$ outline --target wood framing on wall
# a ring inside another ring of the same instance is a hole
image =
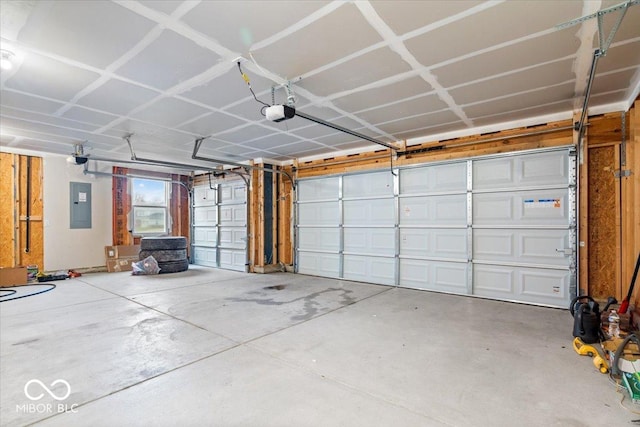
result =
[[[42,269],[44,257],[43,185],[43,165],[42,158],[38,157],[6,153],[0,153],[0,236],[3,246],[0,252],[0,267],[11,267],[21,265],[37,265]]]
[[[621,191],[623,203],[622,210],[622,272],[623,294],[626,294],[629,285],[632,277],[637,257],[640,253],[640,99],[636,99],[635,103],[628,116],[629,131],[625,151],[625,161],[622,167]],[[634,305],[639,307],[640,294],[638,290],[640,283],[636,283]]]

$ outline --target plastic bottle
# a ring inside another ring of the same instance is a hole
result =
[[[608,318],[609,326],[609,335],[612,337],[619,337],[620,330],[619,328],[620,320],[619,316],[614,309],[609,314]]]

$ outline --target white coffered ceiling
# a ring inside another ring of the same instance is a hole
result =
[[[234,60],[239,57],[258,99],[271,105],[273,86],[276,103],[285,103],[287,94],[281,84],[290,81],[298,110],[386,142],[407,140],[409,144],[446,137],[567,118],[581,105],[594,49],[599,46],[597,20],[558,30],[557,25],[621,3],[612,1],[125,1],[0,1],[2,48],[15,52],[15,67],[1,72],[0,142],[3,147],[67,154],[75,143],[83,143],[91,155],[127,159],[130,151],[123,137],[129,133],[137,154],[151,154],[158,159],[189,162],[196,138],[205,137],[201,154],[238,161],[260,158],[281,161],[371,148],[371,143],[297,117],[277,124],[266,120],[243,79]],[[626,110],[638,94],[640,83],[640,6],[630,6],[605,56],[600,59],[589,105],[593,113]],[[606,36],[619,17],[619,11],[602,16]]]

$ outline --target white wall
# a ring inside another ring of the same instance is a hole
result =
[[[112,179],[108,177],[98,177],[83,174],[83,167],[67,163],[65,156],[38,153],[43,159],[44,249],[44,270],[52,271],[101,266],[105,265],[104,246],[112,244]],[[69,205],[70,201],[70,182],[91,182],[92,204],[92,229],[71,229]],[[111,173],[111,166],[99,165],[97,170]],[[89,169],[96,170],[96,164],[92,162]]]

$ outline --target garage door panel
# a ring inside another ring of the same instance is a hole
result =
[[[473,182],[474,190],[479,190],[534,186],[538,187],[554,185],[566,185],[569,181],[568,163],[565,152],[552,152],[548,153],[541,153],[480,160],[473,161]]]
[[[569,270],[560,270],[475,264],[473,269],[474,273],[473,283],[475,295],[513,301],[518,301],[556,306],[565,306],[566,301],[570,299],[569,294],[570,274]]]
[[[344,278],[350,280],[361,281],[365,281],[378,284],[393,285],[395,281],[395,258],[374,257],[351,255],[344,255]]]
[[[338,278],[340,269],[340,258],[339,254],[329,254],[313,252],[304,252],[300,251],[298,255],[298,269],[299,273],[332,278]]]
[[[317,203],[310,203],[300,204],[298,208],[299,210],[299,226],[305,226],[321,225],[330,226],[338,226],[340,219],[339,207],[338,202],[319,202]]]
[[[400,286],[421,289],[455,293],[462,294],[467,294],[467,263],[459,263],[440,261],[430,261],[407,259],[400,259]]]
[[[217,246],[217,237],[218,231],[217,227],[194,227],[193,242],[196,245]]]
[[[297,197],[300,202],[323,200],[337,200],[339,195],[339,177],[331,177],[327,178],[298,181]]]
[[[473,272],[473,293],[476,295],[500,298],[506,298],[513,295],[515,290],[515,273],[513,269],[509,267],[499,266],[474,265]]]
[[[467,261],[467,250],[468,242],[466,229],[448,229],[400,228],[400,256],[413,256],[433,258],[456,258]]]
[[[473,233],[474,248],[473,253],[474,260],[496,262],[505,262],[569,267],[570,258],[565,256],[562,250],[570,247],[568,230],[520,229],[475,229]]]
[[[229,269],[239,271],[246,271],[246,250],[247,240],[246,217],[247,213],[246,194],[246,186],[244,181],[227,181],[223,183],[216,183],[212,190],[209,184],[199,185],[194,188],[192,231],[193,241],[193,260],[195,264]]]
[[[395,256],[395,228],[352,228],[344,227],[344,252],[361,254]]]
[[[344,225],[358,225],[369,226],[382,225],[393,226],[395,223],[395,204],[394,199],[370,199],[366,200],[362,200],[344,201]]]
[[[246,202],[246,188],[244,183],[234,183],[232,184],[221,184],[219,187],[220,195],[219,204],[225,204],[242,203]]]
[[[442,165],[404,169],[400,171],[400,190],[401,194],[418,194],[450,192],[465,192],[467,187],[467,166],[466,162],[460,162]]]
[[[246,247],[246,228],[235,228],[221,227],[220,232],[220,246],[237,248],[242,249]]]
[[[194,206],[199,206],[214,205],[217,203],[216,188],[212,189],[208,187],[195,187],[194,189],[193,202]]]
[[[298,245],[301,250],[308,250],[331,251],[336,252],[340,250],[340,233],[338,228],[324,228],[300,227],[298,230]]]
[[[198,207],[194,209],[193,225],[198,226],[213,226],[217,225],[218,220],[217,215],[217,206],[204,206],[202,207]]]
[[[361,174],[348,175],[343,178],[343,196],[345,199],[350,198],[362,198],[382,196],[393,196],[393,176],[387,171],[383,172]]]
[[[220,205],[220,225],[225,226],[238,226],[242,227],[246,226],[246,204],[240,205]]]
[[[341,274],[346,278],[408,287],[562,307],[566,307],[576,286],[576,222],[575,153],[570,146],[549,149],[496,155],[400,168],[397,177],[383,170],[323,178],[314,178],[300,183],[303,196],[298,198],[299,231],[313,225],[333,230],[331,245],[322,244],[322,235],[299,235],[298,251],[303,267],[298,271],[331,277]],[[312,260],[307,248],[323,248],[316,251],[337,251],[325,260]],[[386,265],[396,269],[383,272],[372,271]],[[323,272],[322,262],[328,263],[329,274]],[[395,277],[396,282],[386,282],[384,277]],[[388,256],[388,265],[378,261]]]
[[[200,247],[196,246],[194,249],[194,263],[198,265],[217,267],[217,248]]]
[[[497,225],[502,226],[516,225],[521,226],[565,226],[569,223],[568,200],[568,194],[566,188],[554,190],[513,192],[483,193],[473,195],[473,226]]]
[[[564,270],[545,270],[535,269],[537,270],[520,269],[520,278],[522,289],[522,295],[526,296],[527,301],[533,300],[541,303],[552,304],[564,301],[570,299],[569,294],[569,272]]]
[[[467,220],[467,199],[465,194],[461,195],[431,196],[400,198],[400,225],[407,225],[451,226],[453,225],[466,226]]]
[[[224,249],[220,249],[220,267],[222,268],[234,270],[239,271],[246,271],[246,251],[242,250]]]

